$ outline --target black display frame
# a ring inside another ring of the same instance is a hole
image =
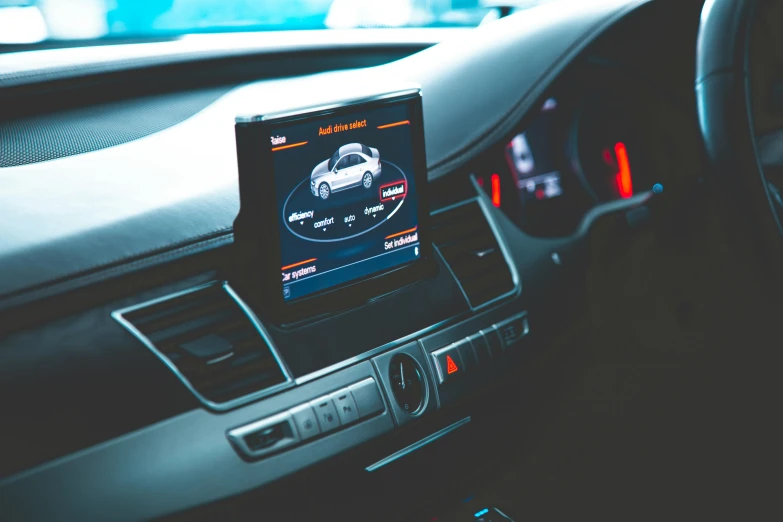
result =
[[[422,98],[420,89],[414,88],[343,101],[329,105],[267,115],[236,117],[235,128],[239,179],[240,209],[234,224],[236,263],[231,278],[239,292],[263,315],[279,326],[292,325],[351,309],[436,274],[438,267],[431,242],[427,168],[424,135]],[[280,127],[317,118],[358,114],[365,111],[396,104],[408,104],[412,137],[413,177],[417,188],[418,226],[420,255],[418,260],[352,281],[291,301],[284,300],[279,268],[281,260],[278,204],[276,197],[274,169],[270,139]]]

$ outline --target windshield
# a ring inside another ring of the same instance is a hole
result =
[[[43,42],[133,40],[175,37],[193,33],[318,29],[346,29],[376,27],[443,27],[474,26],[510,13],[514,10],[533,6],[548,0],[42,0],[0,0],[0,44],[33,44]]]

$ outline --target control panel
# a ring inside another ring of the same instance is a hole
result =
[[[461,378],[503,355],[507,349],[517,345],[530,331],[527,315],[522,314],[481,330],[447,346],[433,351],[430,355],[440,385],[449,381]]]
[[[470,377],[481,375],[499,363],[505,355],[522,346],[522,341],[530,332],[529,318],[524,312],[482,328],[482,320],[472,321],[423,339],[420,341],[425,354],[428,358],[438,387],[438,392],[441,405],[456,399],[474,379]]]
[[[256,489],[394,431],[395,426],[404,426],[470,394],[486,379],[491,379],[513,362],[513,354],[523,354],[531,336],[528,315],[509,303],[450,324],[439,324],[428,333],[404,339],[368,360],[360,361],[312,380],[293,384],[290,388],[218,414],[200,407],[161,423],[154,424],[112,444],[102,444],[87,449],[76,458],[64,459],[22,475],[5,485],[4,499],[19,499],[18,490],[32,491],[64,475],[81,477],[75,487],[101,501],[86,504],[83,519],[102,519],[117,506],[134,497],[137,518],[150,519]],[[222,477],[220,481],[200,481],[209,486],[197,489],[197,495],[157,495],[151,502],[145,492],[175,487],[184,492],[194,481],[193,469],[182,462],[208,462],[210,475]],[[46,503],[28,504],[25,508],[46,510],[42,519],[56,518],[56,513],[73,505],[73,488],[52,489]],[[443,429],[378,461],[391,462],[423,447]],[[127,471],[122,476],[114,473],[118,466]],[[144,485],[129,490],[128,484]]]
[[[426,412],[456,399],[465,392],[476,376],[497,366],[504,356],[522,345],[522,340],[531,332],[528,317],[524,312],[493,323],[490,315],[480,316],[418,341],[414,341],[376,357],[373,361],[380,383],[371,377],[295,405],[286,410],[229,430],[227,436],[237,450],[247,459],[258,459],[290,449],[340,430],[386,411],[378,384],[384,388],[389,399],[390,410],[397,426],[413,421]]]
[[[298,405],[288,410],[227,431],[227,436],[237,450],[247,458],[256,459],[291,448],[317,437],[322,436],[383,412],[386,408],[374,378],[368,378],[354,384]]]

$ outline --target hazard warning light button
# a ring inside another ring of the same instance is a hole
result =
[[[440,384],[459,378],[467,371],[460,352],[459,343],[454,343],[450,345],[435,351],[431,355],[438,378]]]

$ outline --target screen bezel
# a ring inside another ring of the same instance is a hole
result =
[[[241,265],[239,277],[251,283],[251,297],[266,315],[279,324],[295,323],[350,309],[435,274],[437,269],[430,236],[427,172],[421,94],[419,88],[347,101],[321,108],[307,109],[272,115],[237,119],[236,125],[240,187],[240,212],[235,225],[235,240],[242,252],[251,253]],[[283,126],[331,116],[341,116],[398,104],[408,104],[411,126],[414,171],[413,176],[417,189],[418,224],[420,256],[418,260],[391,269],[385,270],[290,301],[284,299],[279,267],[282,261],[280,245],[280,220],[270,139]],[[252,248],[245,248],[252,242]]]

